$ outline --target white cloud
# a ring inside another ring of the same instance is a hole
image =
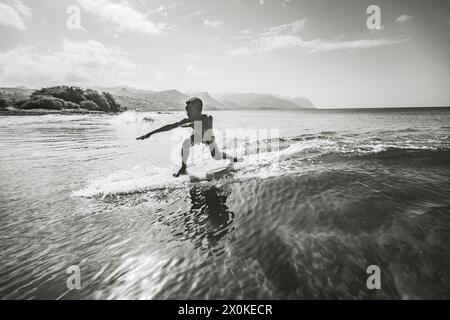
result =
[[[398,39],[372,39],[350,40],[346,41],[340,40],[329,40],[317,39],[307,40],[303,39],[302,34],[306,25],[306,20],[298,20],[291,23],[268,28],[265,32],[253,36],[239,37],[245,44],[240,47],[229,49],[226,53],[233,56],[243,55],[246,56],[258,54],[267,54],[273,51],[285,49],[298,49],[304,52],[310,53],[319,52],[348,49],[363,49],[389,45],[408,40],[404,38]]]
[[[210,20],[206,18],[204,12],[201,10],[199,9],[195,12],[184,16],[185,19],[193,18],[194,17],[199,17],[202,21],[203,19],[203,25],[206,27],[212,28],[216,28],[220,27],[223,23],[222,21],[218,20]]]
[[[218,71],[217,67],[210,71],[209,70],[205,71],[200,70],[194,65],[188,65],[186,69],[186,73],[187,75],[198,76],[209,76],[218,72]]]
[[[175,8],[182,6],[182,4],[180,3],[173,3],[175,4],[167,5],[161,5],[155,9],[151,10],[149,10],[146,14],[146,16],[157,13],[161,15],[162,16],[167,17],[168,15],[168,11]]]
[[[286,35],[290,35],[299,34],[305,29],[307,20],[305,19],[301,19],[303,20],[297,20],[291,23],[281,25],[277,26],[271,27],[266,32],[261,35],[265,36],[273,36]]]
[[[9,0],[5,3],[0,1],[0,25],[4,25],[6,26],[15,28],[22,31],[28,30],[27,29],[25,22],[27,19],[31,18],[32,14],[32,10],[21,1],[19,0]]]
[[[199,9],[197,11],[191,14],[186,15],[184,18],[186,19],[194,17],[203,15],[203,11]]]
[[[406,22],[414,17],[404,14],[402,15],[398,17],[397,17],[395,21],[398,22]]]
[[[147,16],[155,13],[158,13],[164,16],[167,16],[167,12],[164,6],[165,5],[161,5],[157,8],[152,10],[149,10],[146,14]]]
[[[244,35],[250,35],[252,32],[252,30],[250,29],[242,29],[240,33]]]
[[[26,46],[20,46],[5,52],[0,53],[0,81],[4,83],[22,83],[42,85],[43,84],[56,84],[66,82],[87,85],[101,85],[119,84],[123,79],[133,76],[136,66],[126,59],[127,53],[121,50],[113,48],[108,48],[98,41],[90,40],[82,42],[73,42],[64,38],[61,47],[51,51],[47,50],[41,50],[40,45]]]
[[[7,4],[8,3],[14,7],[22,16],[29,18],[32,16],[32,9],[27,6],[20,0],[7,0]]]
[[[205,19],[204,22],[204,26],[213,28],[217,28],[223,24],[224,23],[218,20],[211,20]]]
[[[165,29],[167,29],[165,25],[161,23],[157,24],[147,19],[145,15],[130,6],[129,2],[123,1],[119,3],[115,3],[109,0],[77,0],[78,4],[86,11],[92,14],[100,20],[106,22],[111,23],[116,26],[118,32],[130,31],[134,31],[147,34],[157,35],[162,34]]]

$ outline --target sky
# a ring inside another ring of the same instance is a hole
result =
[[[208,91],[212,93],[241,92],[255,92],[308,97],[316,107],[450,106],[450,1],[392,0],[339,0],[164,0],[0,0],[0,86],[24,86],[35,88],[52,85],[104,86],[124,86],[152,90],[178,89],[184,92]]]

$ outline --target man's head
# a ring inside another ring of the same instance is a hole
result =
[[[203,106],[202,100],[196,97],[192,97],[186,101],[186,109],[188,117],[189,118],[195,118],[201,115]]]

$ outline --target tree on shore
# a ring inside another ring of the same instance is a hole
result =
[[[61,110],[65,108],[66,103],[64,100],[57,98],[48,96],[44,96],[40,95],[41,96],[34,96],[28,101],[21,103],[19,106],[20,109],[27,109],[25,110],[34,109],[44,109],[57,110]]]
[[[81,102],[86,100],[86,97],[84,95],[84,90],[81,88],[70,86],[57,86],[53,87],[49,87],[34,91],[30,96],[53,96],[53,97],[79,104]]]
[[[57,86],[53,87],[48,87],[37,90],[31,94],[30,101],[20,104],[19,108],[25,107],[28,108],[41,108],[42,104],[46,102],[50,102],[50,108],[56,108],[60,105],[61,101],[65,102],[62,108],[69,108],[74,109],[79,108],[98,111],[109,112],[117,112],[121,111],[121,106],[117,103],[111,94],[90,89],[85,89],[72,86]],[[49,100],[48,98],[44,99],[43,97],[52,97],[60,100]]]
[[[0,92],[0,109],[5,109],[8,105],[6,101],[2,96]]]

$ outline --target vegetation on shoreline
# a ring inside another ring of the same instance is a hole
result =
[[[25,110],[31,112],[34,110],[41,112],[44,110],[76,112],[80,113],[87,112],[95,112],[116,113],[125,110],[115,100],[113,96],[107,92],[101,92],[90,89],[85,89],[73,86],[58,86],[54,87],[49,87],[34,91],[28,95],[18,93],[8,94],[4,97],[0,94],[0,110],[10,112],[18,111],[19,113]]]
[[[6,108],[8,105],[5,99],[3,98],[1,92],[0,95],[0,110],[5,109],[6,109]]]

